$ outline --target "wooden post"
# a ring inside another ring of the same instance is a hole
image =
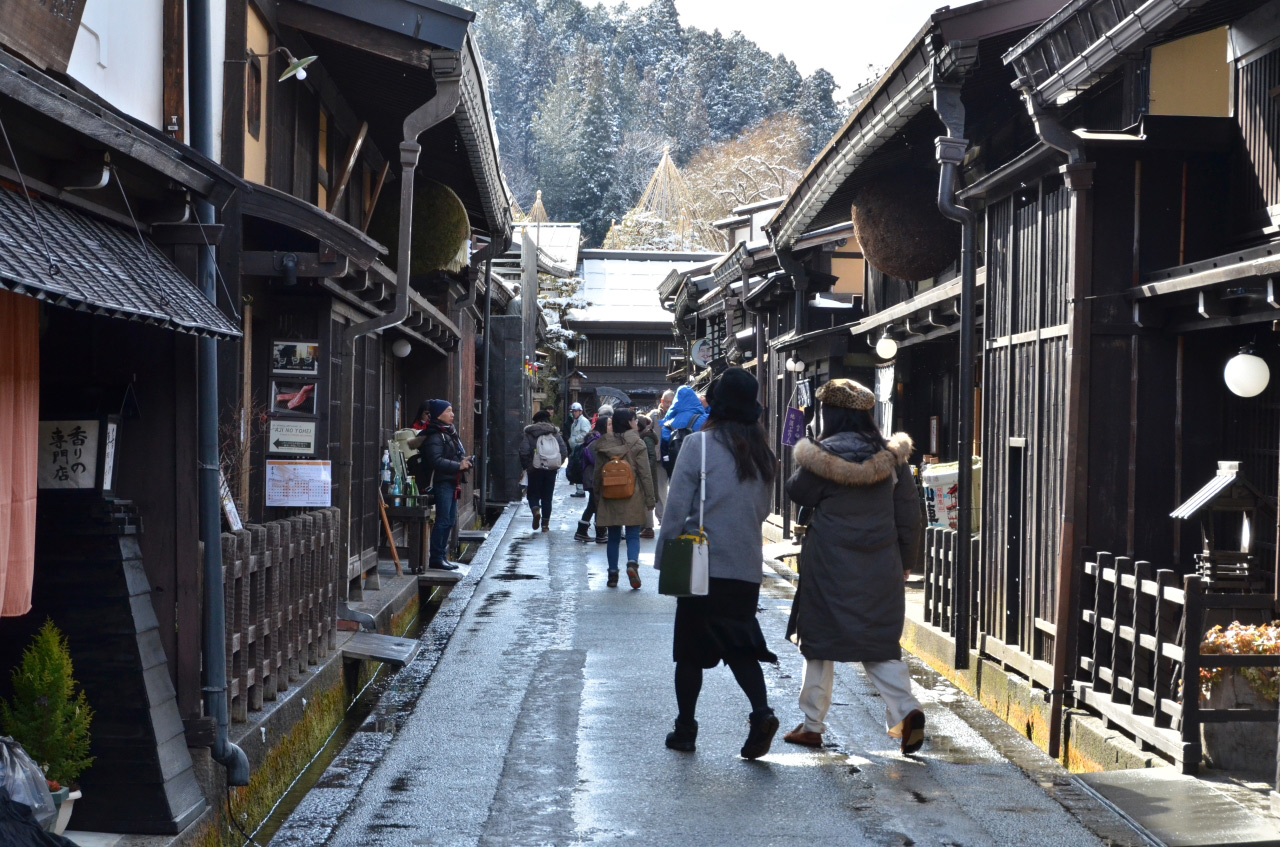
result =
[[[353,173],[357,167],[360,153],[368,131],[368,124],[365,120],[360,126],[355,138],[350,143],[337,184],[330,198],[327,211],[333,214],[341,201]]]
[[[1183,774],[1197,774],[1201,751],[1199,709],[1201,659],[1200,654],[1200,645],[1203,635],[1203,605],[1204,583],[1198,575],[1192,574],[1184,576],[1185,594],[1181,724],[1179,729],[1184,751],[1182,770]]]
[[[249,514],[250,471],[251,457],[251,440],[250,433],[257,422],[253,420],[252,387],[252,302],[247,302],[243,304],[242,337],[241,341],[242,363],[240,454],[238,488],[239,499],[247,519]]]
[[[1065,442],[1069,447],[1064,477],[1063,507],[1058,566],[1058,584],[1053,663],[1053,688],[1050,694],[1050,711],[1054,718],[1050,723],[1049,754],[1058,758],[1061,748],[1061,721],[1057,719],[1073,674],[1073,639],[1078,627],[1073,615],[1077,609],[1077,572],[1081,566],[1079,554],[1087,533],[1088,479],[1089,348],[1091,341],[1091,323],[1093,195],[1092,191],[1095,163],[1077,162],[1059,168],[1071,193],[1068,320],[1067,397]]]

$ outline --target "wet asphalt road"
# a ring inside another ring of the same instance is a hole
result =
[[[674,600],[657,595],[652,541],[642,541],[642,590],[605,589],[605,547],[571,540],[582,499],[570,499],[562,480],[549,535],[531,531],[528,506],[521,506],[484,573],[471,573],[455,588],[424,635],[424,654],[395,677],[377,709],[279,831],[270,845],[439,845],[445,847],[605,844],[682,845],[1086,845],[1132,843],[1114,818],[1075,793],[1061,770],[999,723],[994,746],[965,719],[981,725],[981,711],[949,685],[921,672],[930,739],[917,757],[903,757],[883,731],[883,705],[856,666],[839,668],[826,748],[815,752],[783,743],[780,734],[801,720],[796,701],[802,660],[783,637],[792,588],[768,571],[762,596],[761,624],[781,663],[764,667],[772,701],[783,725],[769,756],[751,763],[736,756],[746,733],[747,701],[723,666],[707,673],[698,716],[701,725],[696,754],[675,753],[662,745],[675,713],[670,652]]]

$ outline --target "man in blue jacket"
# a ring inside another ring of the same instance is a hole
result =
[[[708,414],[699,397],[692,387],[685,385],[677,390],[674,402],[662,420],[660,431],[662,446],[662,457],[664,465],[669,467],[675,459],[669,455],[673,433],[681,430],[681,436],[698,431],[707,420]]]

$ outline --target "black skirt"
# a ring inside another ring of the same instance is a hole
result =
[[[744,657],[775,664],[779,659],[768,648],[757,619],[760,584],[731,579],[710,578],[707,596],[678,598],[673,643],[673,661],[694,663],[704,668],[714,668],[719,662]]]

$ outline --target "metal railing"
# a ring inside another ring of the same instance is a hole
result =
[[[336,606],[340,582],[338,561],[340,509],[329,508],[257,525],[247,525],[243,531],[222,534],[223,560],[223,585],[227,621],[226,642],[230,715],[233,721],[247,721],[249,711],[261,709],[264,700],[270,701],[336,647]]]

